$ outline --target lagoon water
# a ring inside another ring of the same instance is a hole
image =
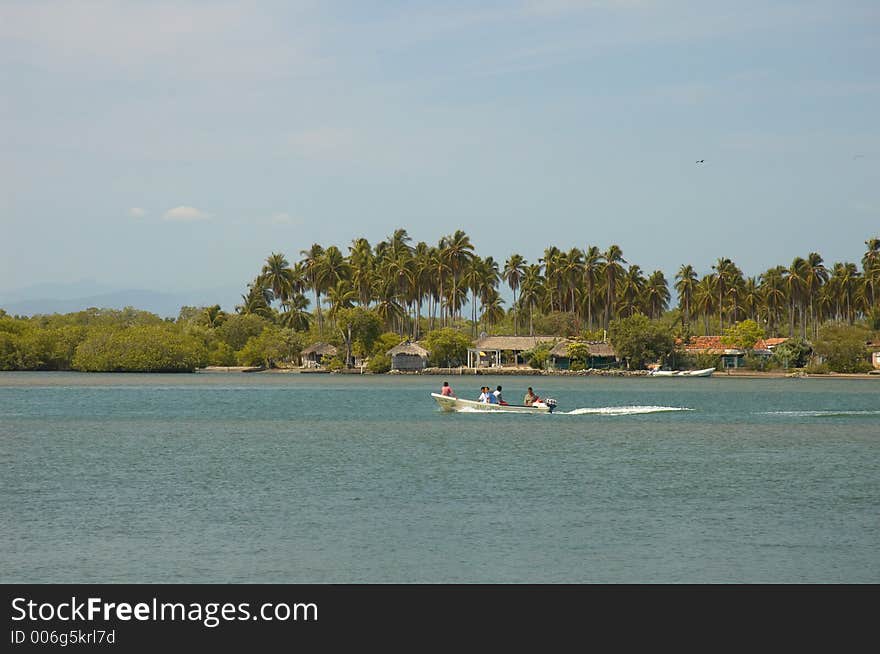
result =
[[[766,379],[636,379],[533,377],[449,377],[458,395],[476,397],[480,384],[504,384],[506,398],[519,400],[527,385],[559,401],[559,415],[448,414],[439,412],[427,394],[440,387],[440,377],[210,374],[182,375],[107,375],[67,373],[0,373],[0,582],[880,582],[880,384],[875,380]]]

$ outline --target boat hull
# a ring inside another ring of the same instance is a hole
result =
[[[709,377],[715,372],[715,368],[708,368],[703,370],[683,371],[679,372],[677,376],[688,377]]]
[[[431,393],[431,398],[432,396],[443,411],[473,411],[513,413],[550,413],[553,407],[543,404],[536,406],[506,405],[492,404],[441,395],[436,393]]]
[[[657,370],[651,372],[649,376],[656,377],[710,377],[715,372],[715,368],[710,368],[699,370],[677,371]]]

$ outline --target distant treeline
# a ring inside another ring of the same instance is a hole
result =
[[[619,246],[560,249],[550,246],[538,261],[530,264],[520,255],[512,253],[502,265],[490,256],[478,257],[468,235],[459,230],[431,246],[421,241],[413,246],[406,230],[400,229],[373,246],[362,237],[353,241],[346,256],[335,246],[313,245],[292,265],[282,253],[271,253],[231,315],[218,307],[183,307],[175,321],[131,308],[120,310],[91,309],[64,315],[13,317],[0,310],[0,370],[187,371],[206,366],[299,364],[302,348],[319,340],[335,345],[339,353],[329,364],[333,367],[351,365],[356,358],[367,359],[375,373],[389,369],[387,350],[405,339],[430,340],[436,365],[458,365],[469,341],[483,331],[505,335],[523,333],[597,340],[627,332],[625,321],[644,315],[663,335],[662,342],[686,341],[697,332],[723,334],[747,320],[763,335],[798,337],[802,341],[819,342],[822,328],[850,327],[853,344],[880,327],[880,238],[869,239],[860,265],[841,261],[828,268],[817,252],[749,278],[728,258],[717,259],[712,272],[700,277],[691,265],[682,265],[673,278],[679,303],[670,309],[670,286],[661,270],[645,276],[638,265],[627,263]],[[507,311],[498,289],[505,282],[515,298]],[[314,311],[309,311],[309,292],[314,296]]]
[[[13,318],[0,311],[0,370],[69,370],[94,371],[186,372],[208,365],[238,365],[239,361],[247,359],[245,347],[252,336],[260,336],[272,324],[259,316],[235,315],[215,326],[208,325],[209,314],[222,315],[218,308],[199,311],[205,315],[169,321],[150,313],[129,308],[123,310],[91,309],[71,314]],[[243,365],[258,365],[262,362],[249,360]]]
[[[375,311],[356,307],[333,313],[333,330],[321,336],[314,325],[304,324],[301,332],[277,323],[272,317],[243,313],[226,314],[217,305],[209,307],[183,307],[177,320],[163,319],[151,313],[131,308],[121,310],[93,309],[62,315],[10,316],[0,309],[0,370],[70,370],[96,372],[189,372],[205,366],[266,366],[299,365],[301,351],[307,345],[323,339],[338,347],[341,354],[324,362],[332,369],[351,364],[355,357],[369,358],[369,370],[383,373],[390,368],[389,350],[404,340],[393,332],[383,333],[381,321]],[[431,342],[444,363],[456,364],[463,360],[469,339],[453,329],[437,330]]]
[[[468,234],[460,230],[442,238],[436,245],[413,243],[406,230],[400,229],[373,246],[364,237],[353,240],[346,254],[335,245],[325,247],[317,243],[300,253],[301,259],[292,263],[281,253],[272,253],[248,288],[237,309],[240,313],[262,315],[299,331],[314,318],[321,330],[337,311],[355,306],[375,309],[387,330],[418,340],[422,330],[453,325],[468,318],[473,337],[481,330],[542,333],[535,321],[547,315],[563,315],[567,332],[610,328],[611,321],[640,313],[657,320],[670,308],[671,289],[677,292],[679,322],[705,334],[723,332],[728,326],[749,318],[763,327],[768,336],[815,337],[823,322],[854,323],[864,319],[880,327],[880,238],[867,239],[860,264],[839,261],[828,266],[816,251],[794,259],[790,265],[774,265],[758,276],[746,276],[730,258],[719,257],[708,274],[700,275],[692,265],[682,264],[669,281],[661,270],[645,273],[639,265],[627,261],[620,246],[574,248],[547,247],[539,260],[529,263],[521,254],[513,253],[503,262],[477,254]],[[508,311],[498,288],[505,283],[514,295]],[[306,312],[312,295],[313,313]],[[463,315],[468,305],[470,316]]]

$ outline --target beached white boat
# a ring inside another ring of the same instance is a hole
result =
[[[708,369],[681,371],[657,370],[652,371],[648,376],[657,377],[710,377],[714,372],[716,368],[706,368]]]
[[[433,393],[431,395],[443,411],[470,411],[474,410],[515,413],[549,413],[553,411],[557,404],[555,400],[548,398],[531,406],[491,404]]]

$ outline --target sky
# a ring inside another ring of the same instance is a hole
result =
[[[479,254],[502,260],[515,251],[534,263],[547,246],[620,245],[628,262],[672,276],[683,262],[708,273],[717,257],[731,257],[749,276],[815,250],[831,261],[860,261],[866,238],[880,236],[880,5],[875,1],[510,0],[506,2],[130,1],[0,1],[0,291],[88,280],[107,287],[166,291],[246,286],[272,251],[294,259],[314,242],[345,247],[361,235],[375,243],[399,227],[430,244],[459,228],[470,234]]]

